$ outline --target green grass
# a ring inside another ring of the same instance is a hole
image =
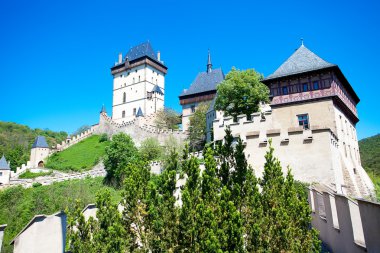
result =
[[[99,142],[101,136],[97,135],[93,135],[70,147],[62,152],[58,152],[49,157],[47,161],[46,167],[57,170],[66,171],[78,171],[87,170],[91,168],[99,162],[102,157],[105,153],[105,148],[109,145],[109,141]]]
[[[32,179],[42,176],[47,176],[52,174],[53,172],[54,171],[44,172],[40,172],[36,173],[30,172],[29,170],[19,176],[20,179]]]
[[[0,192],[0,224],[8,224],[4,234],[3,249],[2,253],[9,253],[13,250],[9,243],[36,214],[44,214],[48,215],[66,209],[73,210],[76,199],[80,199],[84,206],[90,203],[95,203],[95,197],[97,192],[102,189],[110,189],[114,203],[121,201],[121,192],[106,186],[102,183],[103,178],[100,177],[96,178],[88,178],[80,180],[73,180],[55,183],[51,185],[34,187],[25,189],[20,186],[8,188]]]

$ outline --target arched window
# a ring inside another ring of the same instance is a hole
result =
[[[140,83],[140,77],[139,75],[138,80]]]
[[[135,83],[135,78],[133,76],[133,83]]]
[[[126,93],[124,91],[123,96],[123,103],[126,103]]]
[[[122,111],[122,118],[125,118],[125,111]]]

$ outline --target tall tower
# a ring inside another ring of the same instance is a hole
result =
[[[160,51],[157,55],[148,41],[130,49],[124,57],[120,53],[118,61],[111,69],[111,73],[113,76],[113,95],[112,118],[115,122],[122,123],[128,121],[138,116],[143,116],[152,114],[164,107],[165,81],[165,76],[167,72],[167,68],[160,58]]]
[[[31,166],[34,168],[40,167],[44,167],[44,163],[45,159],[49,156],[50,149],[48,145],[44,136],[37,136],[32,146],[30,158]]]

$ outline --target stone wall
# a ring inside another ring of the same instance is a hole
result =
[[[329,251],[337,253],[344,252],[380,252],[380,204],[360,199],[354,200],[339,194],[334,194],[331,190],[318,188],[310,187],[309,192],[309,202],[312,212],[312,226],[320,231],[319,237],[327,247]]]

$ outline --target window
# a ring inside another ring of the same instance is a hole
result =
[[[122,111],[122,118],[125,118],[125,111]]]
[[[191,112],[194,113],[195,111],[195,105],[192,105],[191,108]]]
[[[313,90],[318,90],[319,88],[319,82],[318,81],[314,81],[313,84]]]
[[[309,127],[309,123],[308,114],[304,114],[296,116],[298,117],[299,126],[303,126],[303,129],[309,129],[310,125]]]
[[[287,95],[288,93],[288,88],[289,87],[286,86],[282,87],[282,93],[283,95]]]
[[[123,96],[123,103],[126,103],[126,93],[124,91]]]
[[[133,78],[133,83],[135,83],[135,78]]]
[[[136,108],[133,108],[133,114],[135,117],[136,113]]]
[[[3,172],[0,172],[0,178],[3,174]]]
[[[139,83],[141,79],[140,80],[140,75],[138,78]]]
[[[152,99],[152,92],[147,92],[147,99]]]
[[[302,91],[305,92],[309,91],[308,90],[308,84],[307,83],[303,83],[302,87]]]

